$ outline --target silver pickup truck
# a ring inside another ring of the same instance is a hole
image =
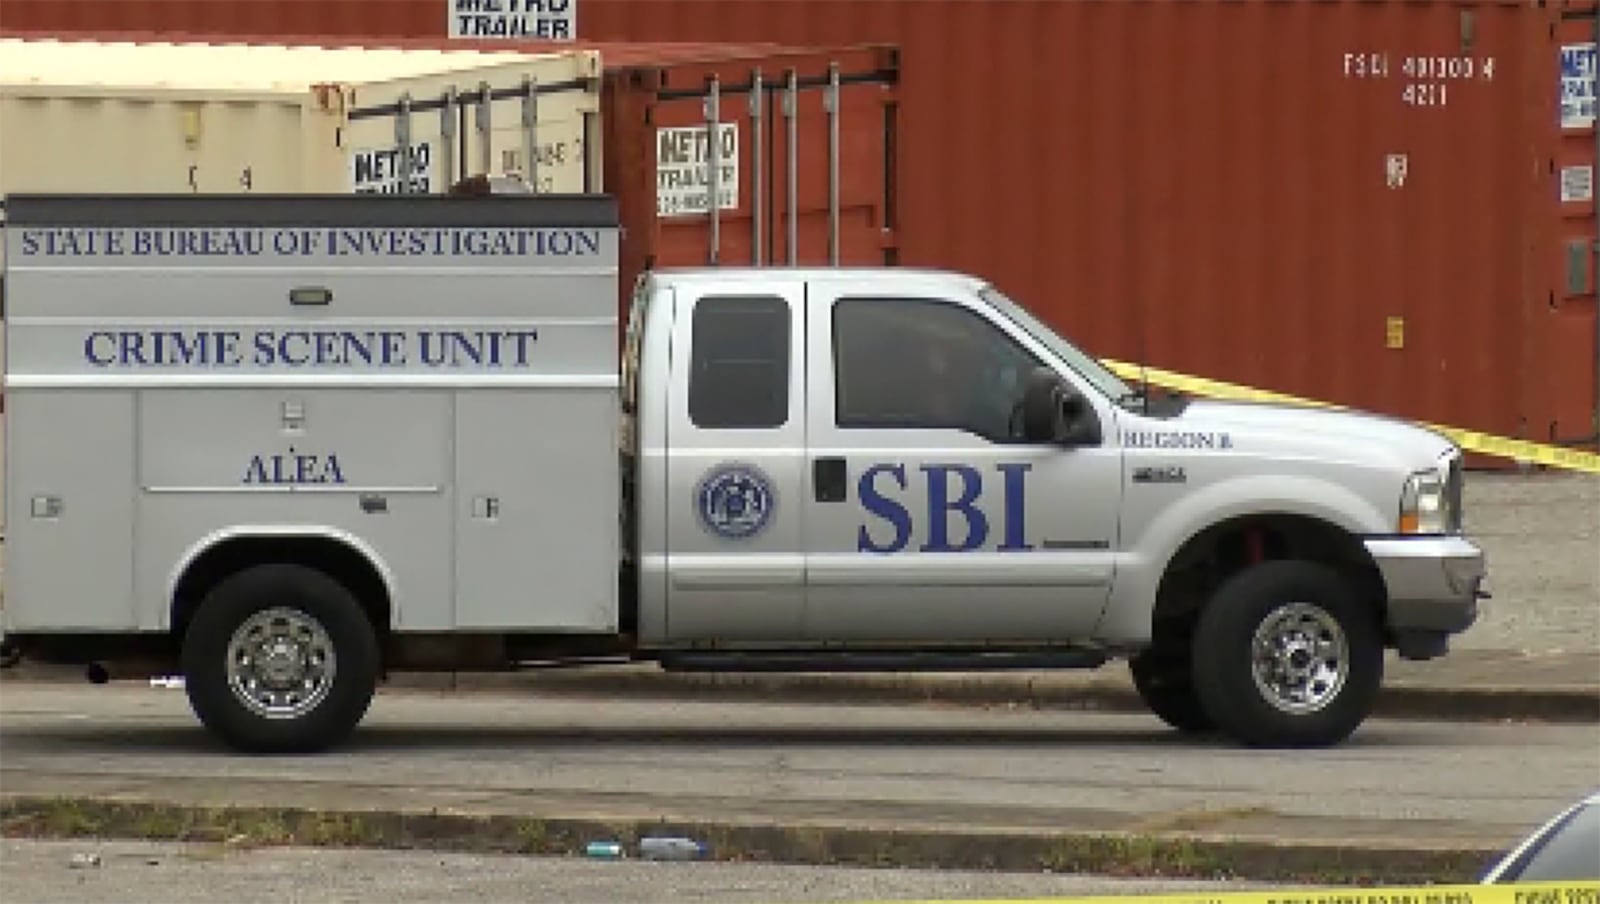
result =
[[[981,278],[920,269],[711,268],[651,271],[620,298],[616,206],[609,197],[168,197],[10,196],[6,234],[5,643],[26,658],[88,665],[92,679],[181,673],[197,717],[230,746],[249,751],[323,750],[357,727],[387,672],[650,661],[670,670],[813,671],[1092,668],[1125,659],[1150,710],[1181,731],[1219,730],[1250,746],[1327,746],[1348,737],[1373,709],[1388,648],[1414,660],[1439,656],[1475,620],[1485,559],[1462,534],[1460,450],[1435,433],[1388,418],[1319,410],[1156,397],[1127,384]]]

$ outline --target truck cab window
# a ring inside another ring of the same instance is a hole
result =
[[[769,297],[718,297],[700,299],[693,313],[689,383],[689,416],[696,427],[704,429],[774,429],[789,421],[790,307],[785,299]]]
[[[833,323],[836,387],[836,423],[840,428],[958,429],[995,442],[1021,441],[1020,407],[1028,374],[1041,362],[1001,330],[977,314],[954,303],[916,299],[842,299],[834,306]]]

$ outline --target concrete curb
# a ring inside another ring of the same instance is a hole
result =
[[[847,826],[792,826],[705,822],[621,822],[590,819],[460,815],[435,812],[335,811],[247,807],[198,807],[145,801],[7,796],[0,800],[0,827],[7,838],[66,838],[109,837],[222,843],[234,847],[286,844],[578,856],[590,841],[619,841],[631,853],[643,834],[670,834],[693,838],[709,847],[709,859],[826,865],[1064,872],[1117,876],[1235,878],[1272,882],[1334,884],[1473,883],[1500,852],[1487,849],[1451,849],[1404,842],[1293,844],[1191,836],[895,830]]]
[[[966,676],[700,674],[596,669],[523,673],[393,674],[387,685],[397,688],[464,691],[509,690],[544,695],[609,697],[899,704],[914,703],[1138,713],[1149,712],[1130,682],[1108,676],[1074,680],[1038,680],[1005,676]],[[1570,723],[1600,722],[1600,687],[1481,687],[1447,688],[1391,683],[1379,695],[1376,716],[1434,721],[1480,721],[1525,720]]]
[[[1052,673],[1042,678],[1003,673],[921,674],[849,674],[671,673],[649,664],[548,669],[494,673],[395,673],[384,685],[391,689],[464,692],[511,692],[536,696],[599,698],[669,699],[905,705],[909,703],[1131,713],[1148,712],[1124,672]],[[1378,717],[1444,722],[1523,721],[1588,724],[1600,721],[1600,681],[1593,685],[1444,687],[1394,681],[1383,688],[1375,710]],[[24,664],[0,671],[0,683],[79,683],[84,680],[81,668]]]

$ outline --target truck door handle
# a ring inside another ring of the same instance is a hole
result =
[[[844,502],[847,496],[847,470],[845,458],[840,457],[815,458],[813,470],[815,493],[815,499],[819,502]]]

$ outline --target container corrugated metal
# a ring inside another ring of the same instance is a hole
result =
[[[593,54],[569,51],[539,56],[508,52],[439,51],[202,44],[145,44],[84,41],[28,41],[0,37],[0,192],[64,191],[258,193],[349,190],[339,145],[344,124],[337,99],[348,83],[482,66],[495,62],[553,76],[597,68]]]
[[[520,113],[529,87],[517,66],[358,87],[348,94],[349,146],[369,152],[398,148],[397,134],[411,135],[415,154],[430,163],[428,191],[440,192],[459,179],[482,174],[531,176],[523,168],[529,146],[540,148],[530,180],[539,191],[603,190],[617,197],[626,236],[621,256],[621,304],[625,305],[638,272],[653,267],[717,263],[892,264],[895,252],[892,133],[898,71],[894,48],[878,46],[809,49],[766,45],[655,44],[641,45],[582,44],[602,63],[599,117],[585,121],[589,107],[555,115],[555,128],[547,126],[545,111],[564,97],[563,85],[543,79],[535,85],[540,124],[533,135],[522,129]],[[483,86],[493,98],[491,151],[464,138],[478,134]],[[446,120],[459,138],[442,154],[438,139]],[[408,125],[396,127],[402,95],[409,101]],[[711,208],[714,152],[718,204]],[[714,97],[718,145],[711,144]]]
[[[1094,352],[1394,413],[1542,440],[1578,435],[1596,407],[1594,272],[1578,245],[1595,230],[1582,201],[1559,202],[1563,171],[1595,160],[1588,126],[1560,129],[1557,108],[1568,81],[1593,100],[1592,71],[1562,80],[1562,42],[1586,43],[1593,1],[1533,4],[1514,0],[1338,0],[1318,4],[1236,0],[1154,0],[1096,3],[1053,0],[868,0],[826,5],[766,0],[583,0],[577,30],[587,40],[767,41],[815,44],[885,41],[901,46],[906,74],[900,90],[901,261],[968,269],[988,276]],[[6,0],[0,22],[31,27],[197,29],[244,35],[325,34],[364,39],[444,35],[447,6],[439,0],[390,0],[379,17],[358,0],[176,3],[157,0]]]
[[[339,137],[344,181],[333,190],[395,193],[408,184],[411,193],[443,194],[462,173],[515,174],[526,178],[541,192],[580,193],[599,189],[599,157],[586,149],[600,110],[600,57],[595,51],[583,50],[492,66],[344,87],[339,104],[346,125]]]
[[[632,63],[619,53],[601,50],[606,62],[606,186],[619,197],[630,239],[623,253],[626,279],[646,267],[708,264],[881,264],[895,262],[895,199],[891,148],[898,68],[893,48],[864,47],[805,50],[740,51],[723,58]],[[721,136],[719,198],[713,222],[710,207],[709,113],[714,102]]]

